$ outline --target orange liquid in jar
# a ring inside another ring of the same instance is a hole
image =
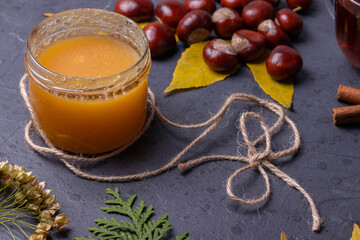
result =
[[[109,151],[124,145],[134,139],[143,127],[146,117],[147,87],[147,77],[139,76],[145,78],[138,81],[135,86],[125,93],[114,94],[107,98],[97,98],[86,100],[80,97],[69,97],[53,92],[38,85],[34,80],[30,79],[29,89],[31,102],[39,122],[48,139],[57,147],[68,151],[80,153],[99,153]],[[104,36],[80,36],[60,40],[43,49],[37,57],[37,61],[48,70],[59,74],[68,76],[93,78],[110,76],[122,72],[130,67],[138,61],[140,57],[136,50],[124,42]]]

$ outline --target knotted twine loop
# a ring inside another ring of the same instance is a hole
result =
[[[240,161],[248,164],[234,172],[227,180],[226,189],[228,195],[235,201],[248,205],[254,205],[264,201],[270,196],[270,181],[265,169],[266,168],[289,185],[299,191],[309,203],[312,212],[313,222],[312,231],[319,231],[321,226],[322,220],[318,212],[314,202],[310,195],[294,180],[271,163],[271,161],[292,155],[300,148],[300,135],[296,126],[292,120],[285,115],[282,109],[279,105],[264,100],[251,95],[239,93],[232,94],[217,113],[208,120],[202,123],[185,125],[176,123],[166,118],[156,106],[154,93],[148,88],[150,114],[142,130],[134,140],[127,144],[111,152],[95,157],[87,157],[68,154],[54,146],[49,140],[44,132],[41,128],[34,111],[30,103],[25,84],[29,74],[24,74],[20,81],[19,85],[21,94],[30,112],[31,119],[25,127],[25,138],[30,147],[41,154],[55,154],[75,175],[91,180],[109,182],[124,182],[134,180],[142,180],[157,175],[177,166],[179,170],[185,171],[199,164],[210,161],[217,160],[221,160]],[[124,176],[99,176],[86,173],[80,170],[67,161],[70,160],[77,162],[98,162],[114,156],[122,152],[139,139],[144,132],[148,129],[156,113],[162,121],[172,126],[179,128],[187,128],[191,129],[209,126],[186,147],[166,164],[156,170]],[[248,148],[248,156],[210,155],[187,161],[188,162],[178,164],[181,158],[197,143],[201,140],[217,126],[223,118],[230,105],[233,101],[240,101],[251,102],[267,108],[279,116],[274,125],[268,128],[261,116],[253,112],[246,112],[241,115],[239,122],[239,129]],[[253,199],[247,199],[236,196],[232,191],[232,182],[239,174],[251,168],[258,171],[264,179],[266,187],[266,191],[261,197]],[[283,124],[284,120],[291,128],[294,135],[293,145],[289,148],[278,152],[271,151],[271,134]],[[258,120],[264,133],[252,142],[248,136],[246,126],[246,120],[251,117]],[[30,130],[34,125],[47,147],[36,145],[32,140],[30,136]],[[257,151],[256,146],[265,139],[265,149],[261,152]]]

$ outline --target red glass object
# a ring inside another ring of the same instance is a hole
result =
[[[336,32],[336,37],[341,50],[347,58],[355,67],[360,69],[360,23],[359,19],[360,15],[360,0],[337,0],[335,6]]]

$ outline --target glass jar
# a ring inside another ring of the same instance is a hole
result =
[[[56,14],[42,21],[36,26],[28,37],[25,56],[25,67],[29,76],[29,89],[30,101],[41,129],[49,140],[58,148],[71,152],[88,154],[101,153],[115,149],[129,142],[136,137],[141,130],[146,120],[147,104],[147,87],[148,75],[151,65],[151,59],[146,35],[140,27],[133,21],[117,13],[98,9],[75,9]],[[138,53],[139,58],[137,62],[127,69],[114,75],[94,78],[66,76],[51,71],[42,66],[37,59],[42,50],[61,40],[80,36],[104,36],[124,42]]]
[[[360,23],[359,19],[360,15],[360,0],[335,0],[335,16],[336,36],[338,44],[341,50],[346,57],[356,68],[360,69]]]

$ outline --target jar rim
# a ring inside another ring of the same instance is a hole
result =
[[[71,79],[75,78],[80,81],[91,82],[98,80],[108,79],[112,79],[116,78],[121,79],[121,76],[125,75],[137,68],[144,60],[149,55],[149,48],[148,39],[145,33],[141,27],[135,22],[129,18],[123,15],[110,11],[102,9],[90,8],[79,8],[77,9],[72,9],[60,12],[48,17],[37,24],[28,37],[26,45],[27,51],[27,55],[37,68],[49,75],[59,78],[66,79]],[[106,76],[93,78],[78,76],[70,76],[57,73],[50,70],[45,67],[38,62],[34,54],[30,45],[36,34],[38,29],[42,26],[48,24],[56,18],[60,18],[64,17],[68,15],[70,16],[79,13],[86,13],[92,14],[91,13],[95,14],[96,13],[103,14],[108,16],[112,19],[115,18],[119,18],[125,21],[130,24],[132,28],[134,28],[137,33],[141,34],[141,38],[145,40],[145,48],[143,49],[138,48],[140,57],[135,63],[125,70],[121,72]],[[57,90],[64,91],[77,92],[88,92],[93,90],[89,89],[84,90],[63,88],[58,86],[53,88]],[[133,81],[129,83],[130,85]]]
[[[354,3],[358,6],[360,6],[360,0],[353,0]]]
[[[360,7],[360,0],[348,0],[348,1],[353,3],[354,4],[358,6],[356,7]],[[336,0],[334,0],[334,1],[335,1]]]

